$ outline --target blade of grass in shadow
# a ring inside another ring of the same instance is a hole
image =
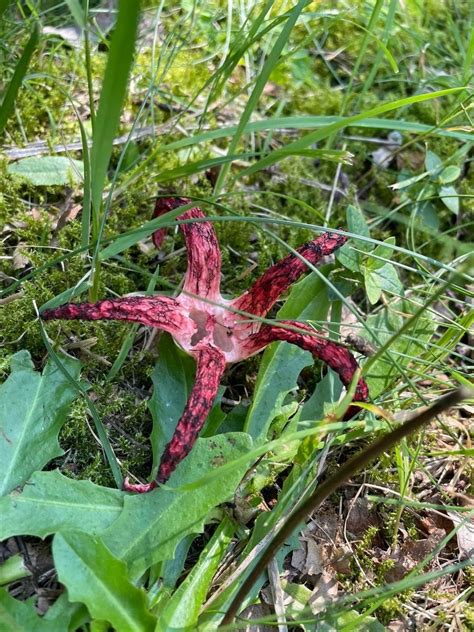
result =
[[[241,137],[250,118],[262,94],[271,73],[279,62],[280,56],[294,26],[303,9],[309,4],[309,0],[300,0],[290,13],[289,16],[259,74],[253,90],[242,114],[236,131],[229,145],[227,154],[231,155],[236,154]],[[230,168],[230,163],[222,165],[215,185],[214,192],[216,196],[222,191]]]
[[[358,94],[356,105],[361,102],[363,97],[371,87],[377,74],[384,52],[382,49],[378,49],[374,62],[371,67],[369,74],[366,79],[359,95]],[[387,14],[382,39],[383,44],[386,45],[392,31],[395,18],[398,0],[391,0],[387,12]],[[467,81],[463,83],[466,85]]]
[[[91,210],[91,171],[90,154],[88,141],[84,126],[78,115],[77,119],[79,124],[82,144],[82,156],[84,168],[83,193],[83,204],[81,216],[81,244],[84,248],[89,246],[90,238]]]
[[[8,7],[9,3],[10,5],[10,0],[0,0],[0,20],[2,19],[3,15]]]
[[[50,356],[60,371],[77,391],[85,399],[94,422],[95,428],[118,490],[122,488],[123,479],[119,464],[109,440],[104,426],[101,420],[97,409],[94,403],[88,395],[85,386],[80,382],[74,379],[63,366],[59,358],[52,347],[48,338],[41,319],[38,319],[38,321],[43,342]],[[35,304],[35,308],[38,314],[38,312]]]
[[[384,4],[384,0],[376,0],[376,1],[371,13],[367,29],[364,28],[364,35],[357,58],[351,73],[348,86],[344,91],[344,95],[340,110],[340,116],[345,114],[348,103],[352,96],[352,91],[355,77],[358,77],[360,68],[362,61],[365,57],[366,51],[376,23]],[[332,134],[327,141],[327,147],[330,147],[334,137]]]
[[[123,104],[125,98],[128,80],[134,54],[140,8],[140,1],[130,2],[126,0],[120,0],[115,28],[111,40],[107,63],[104,75],[98,110],[95,122],[90,160],[91,166],[91,189],[92,233],[95,240],[99,232],[102,196],[113,145],[114,136],[118,127]],[[93,301],[97,299],[99,276],[97,266],[98,260],[94,257],[93,266],[93,285],[90,298]]]
[[[25,76],[32,56],[37,46],[39,39],[39,33],[38,26],[35,25],[21,56],[16,65],[13,76],[9,83],[4,96],[3,101],[0,107],[0,135],[3,133],[8,119],[14,110],[16,97],[22,84],[23,80]]]

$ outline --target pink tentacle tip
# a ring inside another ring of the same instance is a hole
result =
[[[250,357],[275,340],[286,341],[306,349],[337,372],[347,388],[359,366],[350,351],[334,342],[315,337],[312,328],[300,323],[287,323],[302,328],[300,332],[275,326],[263,325],[259,319],[249,319],[248,314],[264,317],[285,291],[313,266],[345,244],[348,237],[334,232],[326,232],[297,249],[297,254],[290,254],[269,268],[246,293],[232,301],[223,300],[220,293],[221,254],[213,225],[196,206],[179,215],[181,231],[185,240],[188,264],[182,291],[176,298],[165,296],[135,296],[103,300],[96,303],[71,303],[44,311],[40,317],[45,320],[58,319],[119,320],[139,323],[169,332],[180,347],[198,360],[195,383],[183,413],[162,455],[156,479],[146,484],[131,483],[127,477],[122,485],[125,492],[146,493],[166,482],[193,447],[214,403],[226,365]],[[174,197],[157,199],[153,216],[156,217],[189,203],[187,198]],[[369,398],[367,384],[360,378],[354,397],[354,401],[363,401]],[[153,234],[154,245],[161,247],[166,229],[162,227]],[[345,414],[347,419],[359,410],[352,405]]]
[[[126,492],[137,493],[141,494],[150,492],[158,486],[157,481],[152,481],[147,484],[133,484],[129,482],[129,477],[126,477],[123,483],[122,490]]]

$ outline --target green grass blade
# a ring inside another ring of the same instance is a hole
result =
[[[274,151],[250,167],[240,172],[240,177],[249,175],[278,162],[283,157],[290,151],[299,151],[308,147],[312,144],[327,138],[344,127],[370,117],[375,117],[381,114],[407,106],[414,104],[457,93],[465,89],[466,88],[451,88],[425,94],[416,95],[387,103],[365,111],[361,113],[331,124],[324,128],[310,133],[280,149]]]
[[[22,84],[23,80],[25,76],[32,56],[37,46],[39,39],[38,25],[35,25],[21,56],[16,65],[14,73],[6,91],[3,101],[0,107],[0,134],[2,134],[5,128],[8,119],[14,110],[16,97]],[[2,8],[0,5],[0,13]]]
[[[91,198],[93,213],[100,213],[102,194],[113,146],[113,141],[119,122],[135,48],[135,44],[140,6],[138,1],[121,0],[119,4],[116,26],[112,37],[99,103],[95,124],[91,154],[91,171],[92,175]]]
[[[384,53],[383,49],[378,49],[375,59],[369,74],[364,83],[359,99],[371,88],[376,76]],[[392,31],[397,8],[398,0],[391,0],[388,9],[386,21],[383,34],[383,44],[386,45]],[[398,73],[398,67],[396,71]],[[465,85],[468,82],[464,82]]]
[[[351,74],[348,86],[344,93],[344,97],[340,112],[342,115],[346,112],[347,105],[352,95],[352,90],[355,77],[359,75],[359,70],[363,60],[365,58],[366,52],[370,37],[373,35],[373,30],[380,14],[384,3],[383,0],[376,0],[375,4],[372,11],[367,28],[363,27],[364,35],[356,61]]]
[[[10,0],[0,0],[0,20],[3,16],[3,15],[8,7],[9,3],[10,5]]]
[[[346,121],[345,126],[394,131],[410,134],[421,134],[426,135],[430,134],[437,136],[472,142],[472,134],[468,132],[456,131],[435,127],[417,122],[369,117],[355,122],[347,120],[351,117],[332,116],[299,116],[277,117],[256,121],[248,122],[243,133],[248,134],[256,132],[262,132],[292,129],[317,129],[340,122]],[[226,126],[192,135],[157,147],[146,160],[147,163],[166,152],[180,149],[208,142],[235,134],[237,126]]]
[[[273,47],[260,72],[253,90],[248,101],[234,135],[228,149],[228,155],[236,154],[241,137],[250,118],[262,94],[271,73],[278,63],[283,49],[298,18],[305,7],[309,4],[309,0],[299,0],[298,4],[292,10],[285,25],[282,29]],[[217,196],[222,190],[231,165],[228,163],[222,166],[216,183],[214,192]]]
[[[76,23],[83,30],[86,26],[85,14],[83,9],[79,1],[80,0],[65,0],[70,12]]]

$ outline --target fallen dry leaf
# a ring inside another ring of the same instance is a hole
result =
[[[16,247],[13,253],[12,262],[13,269],[17,271],[22,270],[27,267],[31,263],[28,257],[25,253],[25,244],[20,243]]]
[[[451,511],[447,511],[448,515],[456,527],[459,527],[456,533],[459,551],[459,556],[460,560],[472,558],[474,559],[474,522],[471,514],[461,514]]]
[[[324,571],[321,575],[319,580],[310,597],[309,603],[312,613],[316,615],[324,611],[329,603],[333,602],[337,598],[338,592],[338,582],[329,572]]]

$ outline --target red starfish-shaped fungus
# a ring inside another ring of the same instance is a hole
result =
[[[42,312],[42,319],[122,320],[137,322],[169,332],[181,348],[195,358],[197,367],[194,387],[173,435],[162,455],[156,479],[148,484],[133,485],[126,481],[123,488],[129,491],[146,492],[167,481],[173,471],[191,450],[213,404],[226,365],[248,358],[274,341],[287,341],[311,352],[314,357],[322,360],[337,373],[345,386],[350,384],[359,364],[347,349],[328,339],[317,336],[312,328],[299,322],[281,321],[274,326],[238,313],[242,312],[264,318],[277,300],[307,269],[306,261],[314,265],[323,257],[329,255],[344,244],[348,238],[327,232],[297,249],[301,258],[290,254],[267,270],[248,291],[231,301],[222,298],[220,291],[221,256],[215,232],[211,222],[200,222],[180,224],[186,242],[188,265],[182,292],[175,298],[163,296],[144,296],[102,300],[96,303],[68,304]],[[189,203],[185,198],[165,198],[157,200],[154,217]],[[368,389],[364,380],[360,377],[353,400],[362,401],[368,398]],[[182,220],[206,217],[199,208],[192,208],[178,217]],[[160,247],[165,230],[161,229],[153,234],[155,246]],[[352,406],[346,412],[345,419],[354,415],[359,408]]]

